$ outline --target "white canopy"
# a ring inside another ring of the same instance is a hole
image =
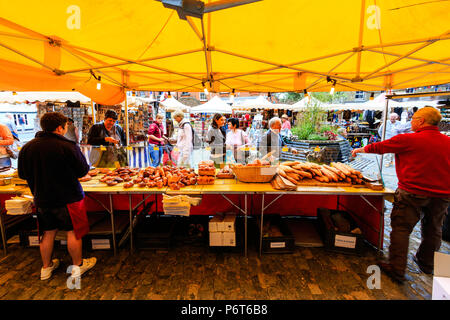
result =
[[[128,105],[132,105],[139,106],[145,104],[151,103],[157,101],[157,100],[153,98],[143,97],[131,96],[127,96],[127,101]]]
[[[15,104],[13,105],[9,103],[0,103],[0,111],[5,112],[17,112],[19,113],[24,112],[30,113],[37,112],[37,109],[36,104],[27,104],[23,103],[19,104]]]
[[[243,100],[239,101],[235,101],[232,106],[237,109],[252,108],[259,108],[263,109],[272,108],[273,104],[273,103],[269,102],[266,98],[261,95],[254,99]]]
[[[0,103],[23,103],[27,101],[31,103],[36,101],[43,102],[64,102],[68,101],[75,102],[79,101],[82,103],[90,103],[91,99],[78,92],[74,91],[66,92],[18,92],[14,93],[10,91],[6,91],[4,92],[0,92]]]
[[[296,103],[291,106],[291,109],[296,112],[297,111],[301,111],[305,109],[308,105],[313,104],[318,104],[320,107],[325,108],[326,106],[326,104],[313,97],[309,96],[310,97],[305,97]]]
[[[170,97],[160,102],[161,106],[162,104],[166,112],[173,112],[176,110],[181,110],[185,112],[188,112],[190,108],[190,107],[187,106],[179,102],[179,101],[172,97]]]
[[[214,113],[231,114],[232,112],[232,107],[223,101],[220,97],[216,96],[215,96],[207,102],[199,106],[193,107],[191,109],[191,113]]]

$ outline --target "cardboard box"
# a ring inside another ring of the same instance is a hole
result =
[[[236,217],[235,215],[227,214],[224,218],[222,222],[222,228],[224,232],[235,232],[235,225]]]
[[[435,252],[434,261],[434,273],[432,291],[432,300],[450,300],[450,255],[438,252]]]
[[[210,246],[223,246],[223,232],[211,232],[209,233],[210,239]]]
[[[221,224],[221,223],[223,220],[223,216],[221,215],[215,215],[214,217],[210,219],[209,224],[209,231],[211,232],[215,232],[222,231],[224,230],[219,230],[219,223],[221,229],[223,228]]]
[[[236,233],[234,232],[223,232],[223,246],[230,246],[235,247],[236,245]]]

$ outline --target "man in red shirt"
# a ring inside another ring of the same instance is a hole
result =
[[[353,157],[358,153],[375,153],[380,154],[395,153],[395,163],[398,180],[398,188],[395,193],[395,200],[391,215],[391,243],[389,247],[389,263],[379,263],[380,268],[394,279],[401,282],[405,280],[404,276],[406,267],[409,241],[409,236],[417,222],[421,219],[421,243],[413,259],[424,273],[432,274],[434,266],[434,252],[439,250],[441,243],[443,220],[450,201],[450,138],[440,133],[437,126],[442,118],[438,110],[432,107],[424,107],[416,112],[412,118],[411,125],[412,133],[397,135],[387,140],[369,145],[363,148],[357,148],[352,151]]]

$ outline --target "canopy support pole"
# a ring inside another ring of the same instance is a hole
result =
[[[96,115],[95,110],[94,103],[91,99],[91,106],[92,114],[93,124],[97,123],[96,122]]]
[[[361,57],[362,55],[362,47],[363,35],[364,27],[365,7],[365,0],[362,0],[361,6],[360,25],[359,36],[358,45],[358,49],[356,67],[356,74],[355,78],[358,79],[360,78]]]
[[[129,126],[128,111],[127,90],[125,88],[125,119],[126,137],[126,142],[127,148],[129,145]],[[127,163],[129,166],[129,150],[125,149],[127,150],[126,155],[127,153]]]
[[[390,99],[386,98],[385,109],[383,119],[383,124],[382,137],[382,141],[384,141],[385,140],[386,128],[388,110],[388,106],[389,100]],[[379,165],[380,171],[380,176],[382,175],[383,163],[383,157],[384,155],[382,153],[380,160],[380,167]]]

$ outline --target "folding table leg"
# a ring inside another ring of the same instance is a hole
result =
[[[5,256],[7,255],[7,245],[6,236],[6,232],[4,224],[3,215],[4,210],[2,208],[0,211],[0,229],[2,240],[3,247],[3,251]]]
[[[110,202],[110,210],[111,220],[112,234],[113,246],[114,256],[118,255],[117,254],[117,250],[116,237],[115,230],[114,215],[113,202],[112,198],[112,194],[109,194]]]

